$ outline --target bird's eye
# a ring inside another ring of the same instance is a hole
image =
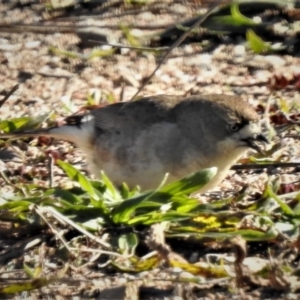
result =
[[[239,124],[235,123],[237,124],[232,124],[229,126],[230,130],[230,131],[235,132],[237,132],[240,128],[240,124]]]

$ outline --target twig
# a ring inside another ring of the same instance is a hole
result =
[[[82,248],[71,247],[70,250],[78,252],[84,252],[91,253],[104,254],[113,256],[122,258],[127,259],[133,256],[131,255],[123,255],[116,252],[102,250],[89,248]]]
[[[285,135],[284,138],[289,138],[300,139],[300,133],[299,135],[293,134],[289,134],[291,135]]]
[[[71,75],[65,75],[53,74],[41,72],[37,72],[36,74],[37,74],[44,77],[49,77],[63,79],[69,79],[75,76]]]
[[[3,171],[0,171],[0,178],[4,179],[2,180],[7,184],[5,185],[12,186],[11,182],[9,180],[6,175],[5,175]]]
[[[40,207],[34,204],[33,209],[44,221],[49,227],[53,233],[54,234],[55,234],[57,238],[61,240],[61,241],[69,252],[71,252],[71,250],[69,248],[68,244],[64,238],[54,226],[49,222],[44,214],[45,212],[44,208]]]
[[[285,168],[298,167],[300,166],[300,162],[292,163],[294,162],[288,163],[284,163],[280,162],[282,163],[272,163],[254,164],[249,164],[237,165],[233,165],[231,168],[231,170],[241,170],[258,169],[262,169],[270,167],[279,168]]]
[[[177,47],[183,42],[193,29],[200,26],[207,18],[217,11],[217,8],[219,8],[219,1],[215,0],[211,8],[190,27],[187,31],[182,34],[180,38],[173,43],[169,49],[165,54],[154,70],[151,74],[143,83],[139,89],[131,99],[132,100],[138,96],[138,95],[142,90],[150,81],[155,74],[156,72],[166,60],[169,56],[173,49]]]
[[[127,45],[119,44],[110,43],[102,41],[94,40],[91,39],[87,41],[96,42],[98,42],[96,43],[107,45],[118,48],[131,49],[135,50],[148,51],[155,51],[166,50],[169,48],[167,47],[154,47],[156,48],[148,47],[136,47]]]
[[[70,225],[70,226],[74,228],[78,231],[85,235],[94,241],[98,243],[102,246],[108,248],[110,247],[110,245],[94,235],[89,232],[82,227],[78,225],[74,222],[72,221],[68,218],[57,211],[52,207],[40,207],[40,209],[42,209],[47,212],[52,214],[52,216],[56,218],[58,221],[63,222]]]
[[[165,4],[163,2],[161,6],[156,3],[153,3],[157,6],[153,7],[151,5],[144,8],[134,9],[123,11],[116,13],[105,14],[101,16],[101,20],[107,19],[118,18],[125,16],[132,15],[134,16],[140,13],[146,12],[148,11],[152,12],[153,8],[157,9],[160,8],[165,8]],[[97,14],[93,16],[93,15],[74,16],[62,17],[55,18],[55,20],[60,21],[67,21],[72,22],[85,20],[88,16],[89,19],[98,19],[102,12],[97,10]],[[106,10],[111,7],[116,6],[117,3],[112,3],[103,7],[103,10]],[[118,1],[121,3],[124,1]]]
[[[283,112],[281,112],[290,124],[295,125],[300,125],[300,121],[295,121],[290,118],[287,114],[282,111]]]
[[[0,108],[1,108],[11,95],[19,88],[19,84],[16,84],[5,96],[0,102]]]
[[[48,161],[49,177],[49,188],[52,189],[53,187],[53,170],[54,160],[52,155],[50,153],[48,156]]]

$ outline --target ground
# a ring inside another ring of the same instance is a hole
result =
[[[256,54],[243,32],[225,35],[204,32],[197,42],[191,38],[173,51],[148,84],[139,92],[139,96],[158,94],[190,95],[195,94],[237,94],[250,103],[260,112],[272,141],[263,157],[249,152],[218,188],[201,198],[204,204],[223,199],[243,197],[243,204],[229,204],[227,214],[239,219],[238,229],[259,228],[264,234],[271,221],[277,231],[273,237],[262,241],[243,237],[242,241],[232,239],[227,246],[217,239],[206,237],[200,241],[191,237],[179,240],[167,235],[167,245],[162,242],[168,254],[146,243],[138,248],[138,256],[147,255],[149,248],[158,252],[163,263],[150,270],[128,272],[104,266],[108,260],[95,252],[89,257],[77,250],[63,258],[62,244],[56,238],[52,227],[32,228],[26,223],[26,234],[3,217],[1,222],[0,253],[1,287],[28,279],[28,270],[24,272],[24,263],[33,270],[42,269],[43,278],[54,278],[53,282],[36,283],[39,289],[12,295],[11,299],[41,299],[46,293],[50,299],[223,299],[230,297],[237,299],[298,299],[299,291],[297,270],[299,266],[298,215],[300,146],[299,142],[300,62],[297,52],[299,33],[291,34],[288,29],[299,26],[299,10],[281,11],[261,9],[260,19],[271,21],[283,45],[294,45],[279,51],[262,51]],[[140,86],[156,67],[170,41],[159,38],[165,30],[206,10],[209,1],[183,1],[170,0],[162,2],[148,1],[147,5],[138,5],[131,1],[101,1],[94,3],[78,4],[74,7],[49,9],[49,1],[3,1],[0,5],[0,94],[3,98],[18,83],[18,88],[2,105],[0,110],[1,130],[5,120],[26,116],[39,117],[37,123],[60,121],[69,114],[79,111],[84,106],[130,100],[138,91]],[[60,141],[30,139],[25,141],[1,142],[0,147],[0,204],[13,197],[17,183],[31,183],[48,188],[50,180],[53,186],[65,188],[72,184],[63,171],[54,163],[51,173],[49,167],[49,154],[70,163],[86,174],[83,156],[73,145]],[[279,200],[271,215],[265,215],[264,224],[255,224],[254,214],[247,214],[263,197],[268,182],[277,186],[276,192],[294,213],[292,218],[287,208]],[[233,277],[207,276],[198,264],[196,275],[188,267],[193,263],[206,264],[215,262],[222,256],[228,271],[242,277],[241,282]],[[256,264],[260,265],[268,262],[268,269],[257,268],[261,272],[275,275],[254,280],[252,267]],[[248,274],[237,270],[240,256],[250,270]],[[66,240],[81,243],[82,237],[70,231]],[[240,164],[251,163],[269,163],[263,167],[246,168]],[[136,229],[141,240],[150,232],[144,227]],[[116,236],[127,228],[106,228],[111,236],[114,231]],[[92,39],[107,40],[105,44],[90,41],[86,32],[95,34]],[[155,47],[156,51],[130,48],[134,46]],[[184,258],[185,267],[175,266],[174,262]],[[282,38],[281,25],[286,27],[286,38]],[[130,47],[115,49],[114,44],[122,44]],[[11,296],[4,291],[3,298]],[[20,23],[19,27],[10,25]]]

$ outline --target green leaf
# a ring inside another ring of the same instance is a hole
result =
[[[64,200],[70,204],[78,204],[82,203],[82,200],[73,193],[67,190],[62,189],[58,188],[54,190],[54,194],[55,196],[60,198]]]
[[[141,44],[137,38],[138,37],[133,36],[130,30],[126,25],[122,24],[120,24],[120,29],[124,35],[126,39],[130,45],[130,46],[135,47],[141,47]]]
[[[29,276],[32,278],[35,278],[35,273],[30,267],[25,264],[23,266],[24,270],[27,274]]]
[[[96,49],[98,48],[94,49],[87,55],[87,59],[89,60],[94,58],[97,57],[106,57],[111,56],[115,53],[116,49],[117,48],[107,49],[106,50],[100,49]]]
[[[63,169],[70,179],[74,181],[79,183],[82,189],[86,191],[89,195],[91,197],[97,200],[99,200],[98,194],[95,191],[92,185],[88,179],[79,171],[71,165],[67,163],[60,160],[57,161],[57,162],[59,166]]]
[[[300,214],[300,192],[297,196],[296,194],[295,200],[299,201],[298,202],[296,206],[295,206],[293,211],[295,215],[299,216]]]
[[[193,264],[186,262],[179,261],[171,258],[169,262],[170,265],[175,268],[179,268],[191,274],[197,275],[197,276],[205,278],[224,278],[228,277],[228,274],[225,269],[224,266],[220,266],[207,264],[206,266],[201,265]]]
[[[32,118],[34,117],[24,117],[14,118],[9,120],[5,120],[0,122],[0,130],[2,130],[7,133],[9,133],[18,130],[22,130],[33,129],[37,127],[43,122],[45,121],[51,116],[52,112],[51,112]]]
[[[28,201],[20,200],[18,201],[11,201],[4,204],[0,206],[0,209],[6,210],[7,209],[13,212],[29,211],[29,206],[32,205],[32,202]]]
[[[121,235],[118,240],[119,248],[122,254],[129,255],[133,255],[138,244],[138,239],[135,233],[129,233],[127,234]]]
[[[244,230],[234,230],[230,229],[226,232],[202,232],[204,233],[193,232],[191,227],[180,227],[175,230],[179,230],[185,233],[182,233],[168,234],[168,237],[174,237],[178,238],[179,237],[187,239],[192,237],[198,239],[208,238],[212,238],[218,240],[222,240],[233,237],[238,235],[242,236],[245,240],[250,241],[265,241],[272,240],[278,236],[278,232],[276,229],[272,228],[266,232],[255,230],[246,229]],[[194,230],[196,231],[196,227]]]
[[[52,277],[48,278],[44,277],[39,277],[41,278],[36,278],[29,281],[24,282],[14,283],[4,286],[0,287],[0,294],[14,294],[37,289],[40,289],[58,280],[58,278],[56,277]]]
[[[240,13],[238,3],[233,3],[231,6],[231,14],[234,20],[240,25],[246,25],[253,26],[259,25],[251,19],[247,17],[246,17]]]
[[[26,124],[25,124],[18,129],[21,130],[34,129],[38,127],[44,122],[51,117],[52,113],[53,112],[51,112],[35,117],[31,117]]]
[[[5,133],[9,133],[15,131],[19,129],[31,120],[31,118],[29,117],[19,117],[21,118],[16,118],[9,120],[5,120],[0,122],[0,130],[3,130]]]
[[[115,187],[111,181],[105,174],[102,170],[101,173],[101,178],[103,182],[106,189],[105,188],[104,194],[104,198],[105,196],[108,200],[109,199],[114,202],[117,201],[122,201],[122,198],[119,191]]]
[[[70,58],[77,59],[84,59],[84,55],[81,54],[81,53],[70,51],[62,50],[56,47],[52,46],[50,47],[49,48],[49,52],[55,55],[66,57],[72,59]]]
[[[216,167],[212,167],[212,168],[202,170],[182,179],[169,184],[159,190],[159,192],[165,193],[167,194],[176,195],[176,196],[185,194],[187,195],[198,191],[208,183],[209,183],[211,179],[215,176],[217,172],[217,168]]]
[[[274,199],[280,207],[283,212],[287,215],[293,216],[294,214],[293,210],[282,200],[274,193],[270,184],[268,184],[264,193],[264,195],[268,195],[267,196]]]
[[[126,200],[113,210],[113,218],[114,222],[119,223],[127,223],[130,219],[135,211],[140,207],[145,207],[151,203],[145,201],[153,201],[158,202],[161,204],[166,204],[172,197],[176,196],[187,195],[200,189],[212,179],[215,175],[218,169],[214,167],[212,168],[203,170],[193,174],[180,180],[167,185],[167,186],[161,188],[157,191],[149,191],[135,197]]]
[[[266,241],[275,239],[278,235],[278,231],[273,228],[272,228],[266,232],[264,232],[253,230],[239,230],[235,232],[235,235],[240,235],[247,241]]]
[[[112,262],[111,261],[111,265],[117,269],[118,271],[125,272],[134,272],[139,273],[150,270],[157,267],[160,263],[162,259],[159,255],[154,255],[156,256],[151,256],[145,259],[141,259],[134,257],[132,257],[129,261],[127,260],[119,261],[118,263]]]
[[[219,23],[235,26],[249,26],[253,27],[254,26],[258,26],[259,24],[255,22],[251,19],[246,17],[240,13],[238,5],[238,3],[233,3],[231,6],[231,15],[229,16],[222,16],[212,17],[211,19]]]
[[[148,191],[130,199],[128,199],[112,210],[112,217],[114,222],[117,223],[126,223],[131,217],[133,213],[145,200],[149,198],[149,196],[153,194],[153,191]]]
[[[100,218],[90,219],[88,221],[81,223],[81,227],[82,225],[86,230],[91,231],[98,232],[103,229],[103,225],[106,224],[107,226],[105,219],[101,217],[98,217]]]
[[[177,212],[186,213],[190,212],[195,209],[199,207],[200,204],[199,199],[196,199],[190,198],[184,195],[180,195],[178,196],[173,196],[172,199],[173,209],[177,211]]]
[[[193,214],[170,211],[165,213],[160,211],[155,211],[148,214],[144,214],[140,216],[130,218],[130,220],[126,223],[129,225],[134,225],[138,224],[149,225],[157,223],[166,222],[164,221],[176,222],[188,219],[195,217]]]
[[[246,38],[250,47],[253,52],[259,54],[264,53],[268,53],[272,51],[272,48],[270,44],[266,42],[263,41],[253,30],[249,29],[246,33]]]

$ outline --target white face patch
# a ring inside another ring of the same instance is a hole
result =
[[[242,129],[237,132],[237,136],[239,140],[250,138],[255,138],[256,136],[257,135],[261,133],[261,129],[260,124],[256,123],[252,123],[245,125]]]
[[[90,114],[88,114],[84,116],[81,120],[82,123],[88,122],[94,119],[94,116]]]
[[[49,135],[55,138],[60,139],[61,139],[75,143],[78,147],[83,148],[84,151],[86,147],[90,147],[90,139],[94,134],[94,120],[93,122],[94,117],[92,116],[87,120],[83,120],[85,117],[80,121],[83,121],[80,126],[68,125],[64,125],[59,127],[53,128],[49,131]],[[89,115],[85,116],[89,118]]]

